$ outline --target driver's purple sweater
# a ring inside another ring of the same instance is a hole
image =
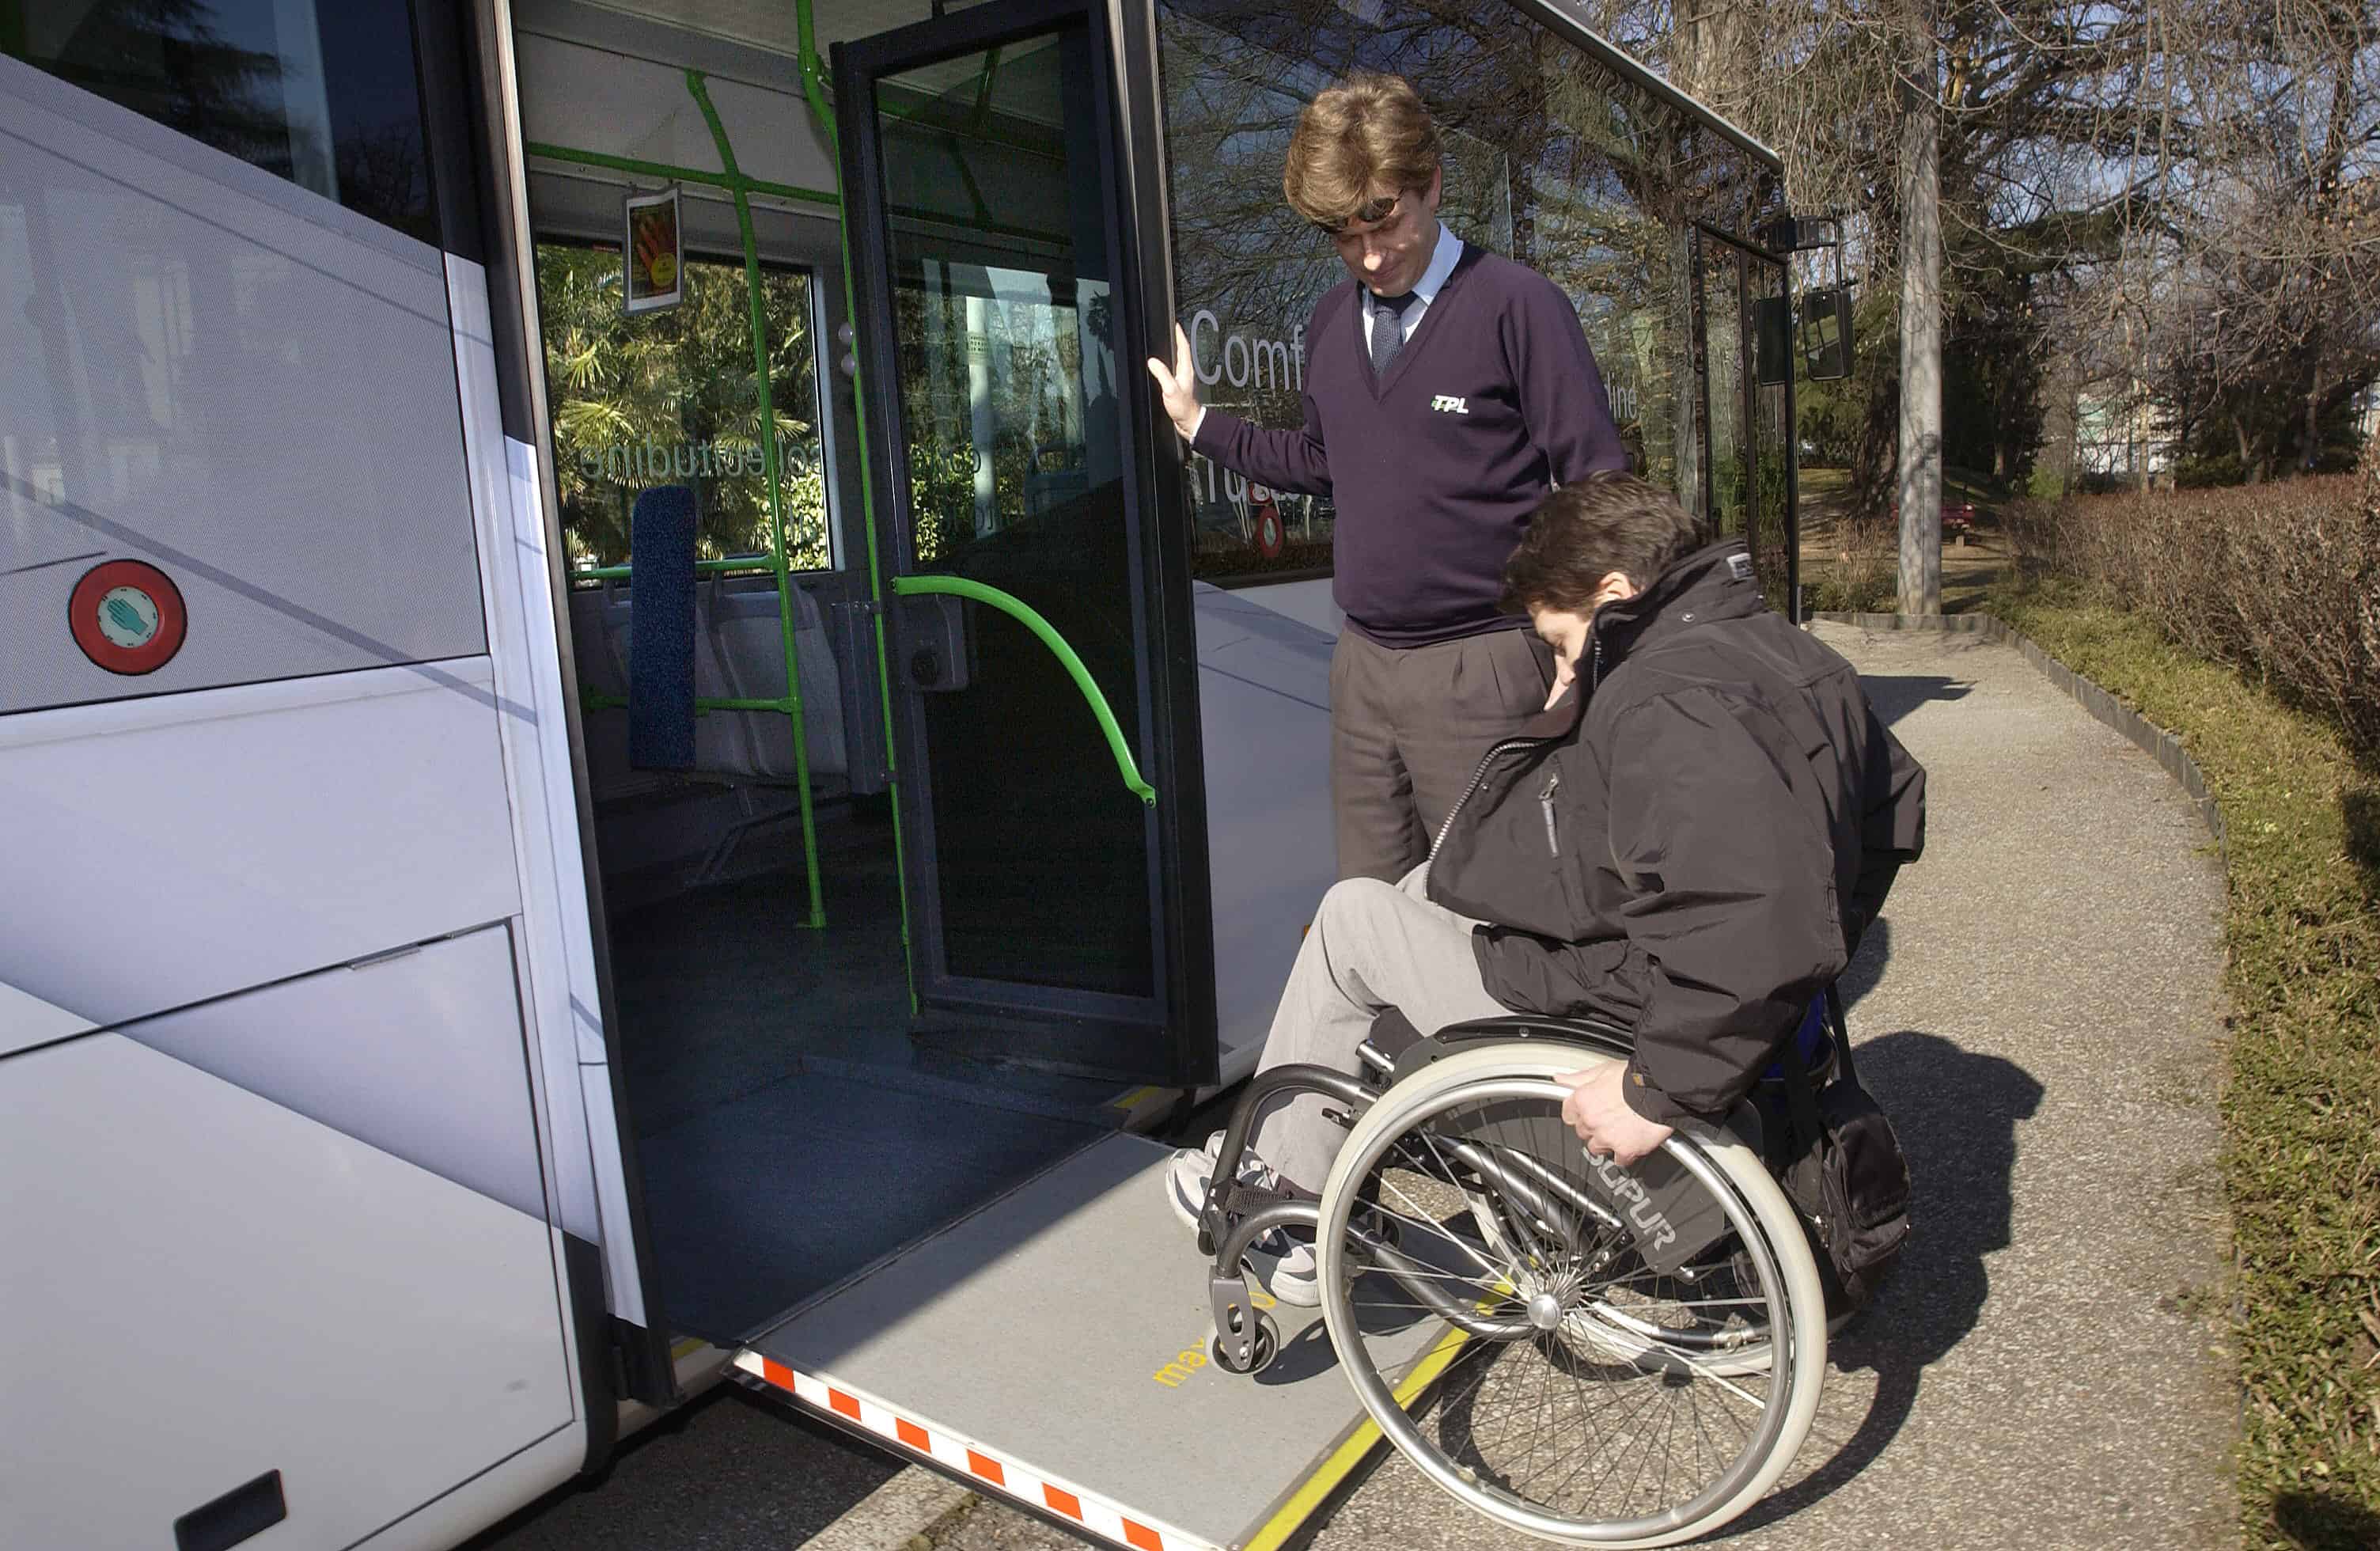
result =
[[[1521,623],[1498,610],[1501,570],[1548,490],[1598,469],[1628,467],[1596,363],[1572,303],[1547,279],[1513,261],[1469,246],[1378,384],[1375,384],[1351,278],[1324,296],[1308,324],[1302,430],[1267,430],[1217,408],[1207,412],[1193,449],[1258,483],[1286,491],[1330,495],[1336,508],[1334,599],[1353,627],[1383,645],[1402,648],[1450,640]]]

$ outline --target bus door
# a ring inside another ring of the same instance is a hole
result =
[[[1721,536],[1745,539],[1760,580],[1773,606],[1791,612],[1799,578],[1793,468],[1791,340],[1785,334],[1787,275],[1781,261],[1703,228],[1694,229],[1696,347],[1706,431],[1702,466],[1702,504]]]
[[[1178,466],[1143,362],[1171,313],[1157,173],[1151,18],[1145,5],[1035,0],[967,11],[839,47],[835,75],[890,663],[917,997],[928,1012],[988,1009],[1070,1021],[1097,1036],[1076,1060],[1184,1084],[1214,1080],[1215,992],[1192,601]],[[735,1354],[739,1375],[880,1444],[1084,1534],[1123,1546],[1276,1545],[1365,1453],[1364,1417],[1312,1311],[1272,1306],[1287,1357],[1261,1385],[1232,1377],[1208,1360],[1208,1265],[1162,1194],[1168,1149],[1119,1128],[809,1301]],[[1418,1344],[1427,1327],[1401,1321],[1379,1339]],[[1269,757],[1252,744],[1217,746],[1219,760]]]
[[[835,77],[902,837],[912,985],[929,1039],[937,1019],[1030,1061],[1178,1087],[1213,1081],[1217,1058],[1204,794],[1188,557],[1179,457],[1157,451],[1160,413],[1142,360],[1170,331],[1153,103],[1142,99],[1154,69],[1121,76],[1108,6],[1039,0],[978,9],[837,46]]]

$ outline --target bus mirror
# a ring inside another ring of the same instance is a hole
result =
[[[1839,286],[1809,291],[1803,295],[1800,325],[1801,345],[1808,375],[1813,381],[1839,380],[1850,376],[1852,341],[1852,313],[1850,288]]]
[[[1790,303],[1784,296],[1755,297],[1754,304],[1755,381],[1762,386],[1783,384],[1791,373],[1791,326]]]

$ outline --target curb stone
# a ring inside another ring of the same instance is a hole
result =
[[[802,1543],[803,1551],[910,1551],[917,1546],[930,1547],[957,1517],[973,1507],[976,1498],[965,1487],[914,1464],[904,1468],[831,1523]]]

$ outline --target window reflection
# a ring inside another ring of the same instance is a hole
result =
[[[692,486],[698,503],[698,552],[703,559],[768,554],[771,535],[747,273],[741,261],[689,259],[685,267],[685,300],[676,308],[626,317],[619,301],[623,263],[617,248],[544,243],[537,248],[540,316],[553,428],[555,470],[565,537],[574,566],[615,565],[628,560],[630,515],[638,493],[664,483]],[[797,571],[830,565],[808,272],[763,267],[761,297],[788,562]]]
[[[1447,146],[1442,220],[1459,237],[1506,254],[1547,275],[1572,299],[1605,378],[1614,421],[1641,472],[1704,506],[1702,390],[1694,376],[1695,281],[1687,242],[1694,223],[1743,235],[1776,213],[1779,192],[1767,164],[1598,61],[1520,6],[1481,6],[1477,0],[1160,0],[1158,13],[1180,321],[1192,332],[1203,397],[1272,428],[1300,424],[1305,323],[1316,301],[1345,274],[1329,246],[1284,204],[1281,161],[1298,109],[1330,81],[1358,67],[1401,73],[1423,94]],[[1329,500],[1266,491],[1199,459],[1191,467],[1197,569],[1209,576],[1328,565],[1331,515]],[[1268,503],[1280,515],[1288,541],[1269,556],[1257,541]],[[1741,396],[1744,370],[1739,358],[1712,391]]]
[[[14,28],[0,19],[0,48],[82,89],[427,242],[437,242],[409,16],[405,0],[343,0],[335,6],[295,0],[87,0],[81,4],[0,7],[19,13]]]

